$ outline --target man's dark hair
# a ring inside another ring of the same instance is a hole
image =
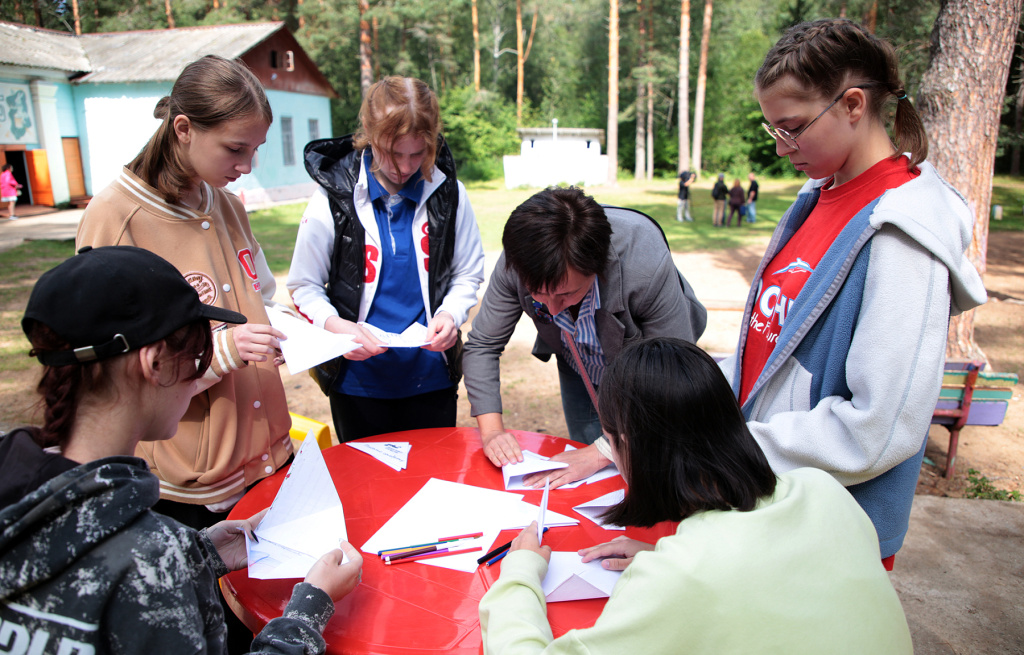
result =
[[[554,288],[565,280],[570,268],[588,276],[602,273],[607,262],[611,239],[612,229],[603,209],[595,200],[576,187],[563,188],[549,187],[531,197],[513,210],[505,226],[502,239],[507,268],[516,273],[527,289],[533,292]]]
[[[751,511],[759,499],[775,492],[776,478],[762,450],[751,435],[730,386],[714,360],[697,345],[678,339],[661,337],[634,342],[624,348],[604,374],[599,394],[601,424],[615,450],[628,488],[624,500],[605,514],[604,519],[619,525],[649,527],[664,520],[679,521],[705,509]]]

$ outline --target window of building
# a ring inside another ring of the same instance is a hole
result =
[[[293,122],[292,117],[282,117],[281,122],[283,157],[283,162],[285,166],[295,165]]]
[[[311,141],[316,140],[320,138],[319,127],[318,119],[312,118],[308,120],[309,132],[309,140]]]

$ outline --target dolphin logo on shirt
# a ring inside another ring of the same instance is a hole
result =
[[[802,271],[811,274],[814,272],[812,267],[805,261],[798,257],[797,257],[795,261],[780,269],[774,272],[772,275],[778,275],[782,273],[797,272]]]

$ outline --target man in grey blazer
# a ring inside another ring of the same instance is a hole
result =
[[[562,400],[570,438],[592,445],[554,457],[571,465],[550,475],[552,487],[584,478],[609,463],[610,449],[600,427],[595,398],[606,364],[612,362],[626,343],[646,337],[670,336],[696,342],[706,325],[706,311],[674,264],[664,234],[653,219],[635,210],[602,206],[578,188],[549,188],[537,193],[513,211],[503,231],[503,251],[493,271],[465,347],[463,368],[472,414],[477,418],[485,453],[496,466],[523,459],[516,438],[505,430],[502,418],[499,359],[523,311],[533,320],[538,332],[532,354],[545,361],[556,356]],[[527,484],[542,485],[546,474],[527,478]]]

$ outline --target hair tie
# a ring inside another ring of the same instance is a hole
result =
[[[907,96],[904,89],[900,89],[895,93],[897,101],[907,99]]]

